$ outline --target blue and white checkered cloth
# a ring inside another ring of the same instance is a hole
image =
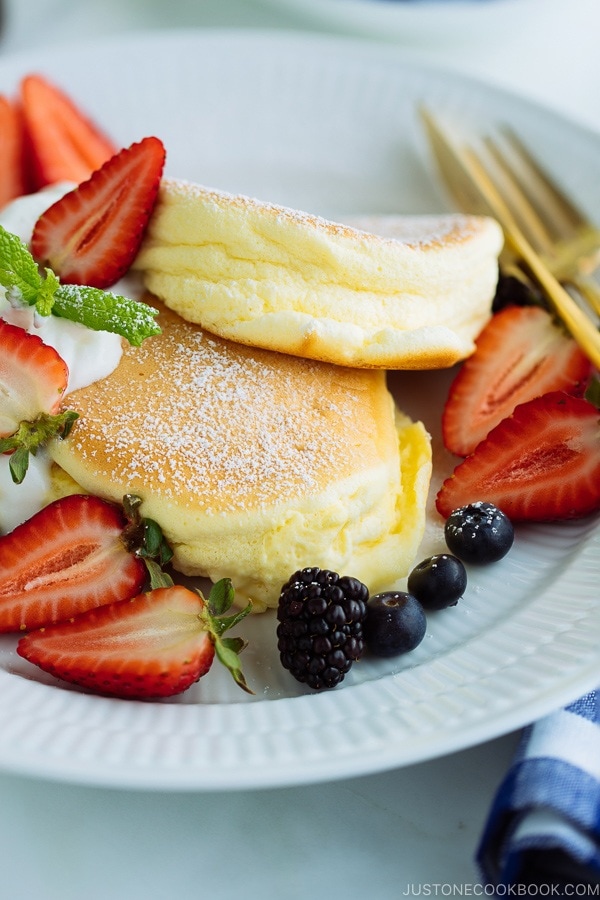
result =
[[[513,762],[496,795],[477,852],[477,860],[485,885],[496,887],[498,896],[505,896],[508,885],[556,885],[565,892],[570,885],[600,885],[600,688],[563,709],[547,716],[525,729]]]

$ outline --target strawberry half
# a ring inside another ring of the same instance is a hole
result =
[[[450,452],[466,457],[487,434],[519,404],[548,392],[559,390],[581,395],[590,376],[591,365],[575,341],[554,323],[549,313],[536,306],[510,306],[497,313],[483,330],[477,340],[474,354],[464,362],[451,387],[442,417],[442,433],[445,446]]]
[[[19,655],[56,677],[98,693],[121,698],[146,700],[171,696],[183,692],[207,673],[222,642],[214,628],[207,603],[200,594],[182,586],[168,586],[141,594],[132,599],[91,610],[67,622],[33,632],[20,640],[17,647]],[[246,689],[242,676],[237,682]],[[234,620],[241,618],[242,612]]]
[[[71,495],[53,502],[31,518],[0,539],[0,632],[25,630],[65,619],[91,608],[134,596],[142,589],[146,575],[146,567],[143,561],[127,549],[123,537],[127,522],[121,510],[113,504],[93,496]]]
[[[41,215],[35,226],[31,243],[31,252],[39,263],[50,266],[63,282],[107,289],[125,274],[136,256],[155,203],[165,160],[165,148],[157,137],[147,137],[114,155],[86,181],[62,197]]]
[[[26,193],[23,157],[23,124],[20,108],[6,97],[0,94],[0,157],[1,161],[0,172],[0,208],[16,197]]]
[[[21,421],[32,421],[41,413],[53,414],[57,412],[67,387],[69,368],[54,348],[44,343],[39,337],[0,319],[0,437],[11,435],[16,431]]]
[[[24,119],[28,160],[34,190],[56,182],[67,181],[79,183],[85,180],[115,153],[117,149],[113,143],[77,106],[71,98],[45,78],[37,74],[29,74],[22,79],[20,100]]]
[[[549,521],[581,517],[600,509],[600,413],[593,404],[584,399],[560,391],[549,393],[517,406],[512,415],[498,424],[443,484],[436,498],[436,506],[441,515],[447,518],[453,510],[475,501],[489,501],[499,508],[513,521]]]

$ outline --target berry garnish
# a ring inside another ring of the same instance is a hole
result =
[[[100,694],[126,699],[148,700],[182,693],[209,671],[215,656],[229,669],[237,684],[251,694],[240,668],[238,654],[246,644],[241,638],[221,638],[224,631],[238,623],[249,611],[249,606],[235,614],[224,616],[233,599],[233,589],[228,578],[214,584],[207,602],[200,593],[179,585],[164,587],[85,612],[64,622],[32,632],[19,641],[16,651],[24,658],[56,677]]]
[[[125,538],[127,522],[121,508],[94,496],[71,495],[51,503],[31,518],[0,539],[0,632],[30,629],[68,618],[90,608],[132,597],[142,589],[146,576],[146,567],[142,559],[129,550]]]
[[[13,199],[27,193],[23,157],[23,132],[22,113],[20,107],[5,96],[0,95],[0,146],[2,146],[2,164],[0,168],[0,208]]]
[[[474,354],[463,363],[450,389],[442,417],[442,433],[446,448],[457,455],[465,456],[472,452],[480,441],[519,404],[551,391],[563,390],[573,394],[583,394],[592,366],[573,338],[554,322],[550,314],[538,306],[511,306],[494,315],[478,337]]]
[[[446,520],[444,533],[447,545],[453,554],[468,563],[483,564],[497,561],[505,556],[511,548],[514,540],[514,532],[513,525],[505,514],[490,502],[474,502],[463,507],[455,509]]]
[[[157,137],[147,137],[114,155],[76,188],[63,196],[48,208],[37,220],[31,240],[32,253],[39,263],[50,266],[63,282],[105,289],[111,286],[127,272],[137,253],[154,207],[165,161],[165,148]]]
[[[73,411],[58,411],[68,383],[68,367],[54,348],[45,344],[39,337],[0,319],[0,453],[10,453],[9,469],[14,483],[21,483],[27,473],[30,457],[53,436],[66,436],[77,416]]]
[[[8,323],[0,317],[0,345],[2,349],[0,356],[0,437],[5,437],[15,432],[20,421],[34,419],[39,413],[54,414],[59,408],[68,383],[68,367],[55,349],[47,345],[36,335],[30,334],[22,328]]]
[[[422,605],[411,593],[398,591],[394,592],[385,592],[372,596],[367,605],[367,612],[364,628],[365,643],[369,651],[377,656],[386,658],[410,652],[420,644],[426,633],[426,616]]]
[[[413,568],[408,577],[407,584],[408,591],[417,598],[426,610],[438,610],[456,605],[458,601],[463,595],[467,585],[467,574],[463,563],[455,556],[448,554],[439,554],[426,558]]]
[[[495,427],[474,452],[456,467],[452,475],[445,480],[436,498],[436,508],[445,519],[454,509],[485,498],[503,511],[513,523],[520,521],[546,521],[576,518],[600,510],[600,440],[599,411],[592,402],[560,392],[552,392],[518,406],[512,414]]]
[[[33,190],[62,181],[80,182],[85,180],[117,151],[114,144],[64,92],[45,78],[37,74],[30,74],[21,79],[19,105],[22,110],[25,128],[27,160]]]
[[[355,660],[359,660],[364,650],[363,627],[368,597],[368,588],[357,579],[314,567],[300,570],[293,574],[282,588],[277,611],[278,624],[277,633],[281,663],[297,680],[316,690],[332,688],[341,682]]]
[[[501,270],[498,279],[495,294],[492,303],[492,312],[496,313],[508,306],[524,306],[539,305],[539,292],[531,284],[527,284],[517,276],[504,274]]]

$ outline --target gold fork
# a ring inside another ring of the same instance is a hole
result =
[[[600,333],[597,326],[567,291],[525,235],[522,221],[517,219],[505,196],[505,185],[499,187],[481,153],[462,142],[457,142],[436,120],[430,111],[422,108],[421,113],[432,149],[445,182],[460,208],[469,212],[491,215],[499,221],[503,229],[508,247],[525,268],[527,273],[539,287],[550,302],[556,313],[596,367],[600,367]],[[579,274],[573,265],[569,284],[579,280]],[[511,194],[515,195],[519,186],[512,182]]]
[[[500,138],[495,140],[488,136],[482,139],[481,144],[499,190],[524,236],[559,281],[565,285],[574,288],[596,314],[600,316],[600,285],[591,275],[600,261],[600,231],[564,192],[534,157],[513,130],[505,126],[499,130]],[[505,251],[501,258],[503,271],[526,281],[527,277],[510,251]],[[433,128],[441,132],[441,125],[435,123],[431,113],[423,109],[423,117],[431,137]],[[460,203],[461,197],[455,195],[455,200]]]
[[[560,282],[577,290],[596,314],[600,314],[600,285],[591,275],[600,262],[600,231],[562,190],[536,159],[513,130],[504,126],[495,140],[488,136],[483,139],[483,145],[495,167],[495,174],[505,199],[526,238]]]

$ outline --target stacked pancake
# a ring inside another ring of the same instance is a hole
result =
[[[352,227],[287,208],[170,179],[163,181],[157,208],[135,267],[142,270],[147,288],[185,318],[229,340],[342,365],[395,369],[445,368],[473,353],[475,339],[488,319],[498,274],[497,259],[504,240],[498,223],[490,218],[469,216],[383,216],[355,219]]]
[[[385,237],[265,204],[167,180],[163,187],[147,239],[136,262],[150,290],[166,304],[157,303],[162,333],[125,350],[121,363],[108,378],[69,395],[69,405],[80,414],[68,439],[52,444],[58,494],[81,488],[119,502],[126,492],[143,497],[142,514],[158,521],[174,551],[174,568],[187,575],[232,579],[239,601],[251,598],[257,611],[277,604],[281,586],[297,568],[316,565],[360,578],[373,592],[392,585],[410,570],[422,538],[431,468],[430,440],[425,428],[396,409],[386,385],[385,368],[447,365],[470,352],[472,339],[488,315],[497,273],[498,235],[493,221],[454,217],[438,221],[433,233],[431,220],[389,220],[385,227],[411,228],[416,240]],[[399,273],[415,293],[437,283],[434,304],[440,313],[443,297],[467,295],[455,328],[416,321],[416,306],[427,306],[427,295],[406,303],[404,329],[395,310],[403,288],[387,294]],[[348,345],[347,330],[363,336]],[[368,322],[379,337],[368,338]]]

